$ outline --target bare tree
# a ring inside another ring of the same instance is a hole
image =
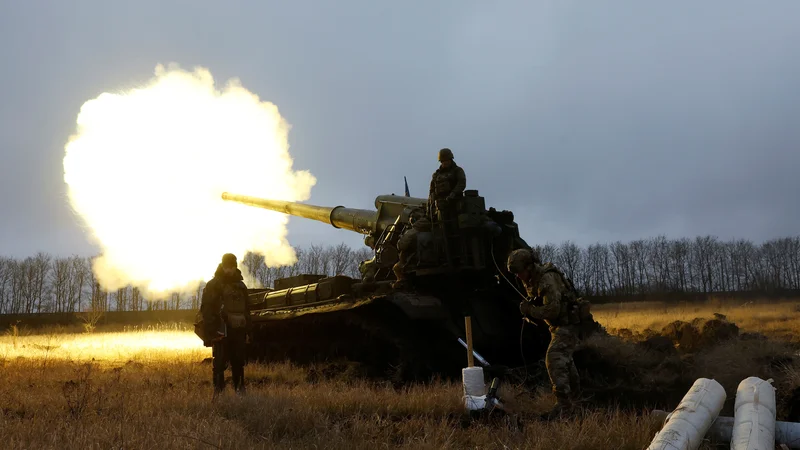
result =
[[[325,250],[323,246],[314,244],[311,245],[302,255],[298,260],[299,269],[301,273],[314,274],[327,274],[327,266],[329,263],[325,257]]]
[[[65,312],[69,306],[70,285],[72,274],[72,266],[70,258],[55,258],[52,264],[51,277],[50,281],[54,297],[54,308],[55,312]]]
[[[116,309],[118,311],[125,311],[130,309],[128,287],[118,288],[114,296],[115,297]]]
[[[255,279],[261,282],[258,276],[259,267],[264,266],[264,259],[263,255],[255,254],[257,253],[247,252],[241,261],[240,266],[243,270],[250,278]]]
[[[11,260],[10,264],[11,278],[11,306],[9,310],[10,313],[20,313],[24,312],[25,291],[25,265],[24,261]]]
[[[11,312],[11,286],[13,275],[13,262],[12,258],[0,257],[0,314],[7,314]]]
[[[362,261],[368,260],[374,257],[374,251],[366,246],[365,247],[361,247],[351,253],[350,263],[347,271],[346,275],[357,279],[361,279],[361,273],[359,267]]]
[[[783,239],[785,243],[784,253],[786,260],[786,265],[788,277],[787,286],[790,289],[800,289],[800,237],[791,237]]]
[[[174,292],[171,294],[170,305],[170,309],[176,310],[181,309],[182,297],[181,293],[179,292]]]
[[[607,269],[610,265],[608,246],[598,243],[588,246],[584,260],[584,277],[586,281],[583,290],[588,293],[590,292],[596,295],[606,295],[609,291],[609,272]]]
[[[618,241],[611,244],[610,249],[615,266],[615,294],[633,294],[634,278],[634,272],[632,262],[628,245]]]
[[[652,275],[650,290],[656,292],[663,292],[669,289],[670,270],[669,263],[669,245],[665,236],[661,235],[650,240],[647,245],[649,249],[647,257]]]
[[[581,252],[579,247],[572,241],[564,241],[559,248],[558,255],[562,269],[569,278],[576,279],[581,257]]]
[[[199,284],[195,293],[192,298],[192,309],[195,310],[199,310],[202,299],[202,293],[205,286],[205,282]]]
[[[352,249],[344,243],[340,243],[340,244],[330,249],[330,254],[329,258],[331,266],[331,275],[345,275],[348,269],[351,259]]]
[[[536,246],[535,248],[538,252],[540,258],[542,262],[551,262],[555,263],[557,259],[558,250],[556,246],[552,243],[548,243],[542,246]]]
[[[142,308],[142,297],[140,291],[138,287],[132,287],[131,290],[130,306],[131,310],[136,311],[140,311]]]
[[[87,273],[89,270],[84,259],[78,256],[74,256],[70,258],[70,274],[67,301],[67,306],[66,311],[73,312],[80,310],[84,294],[84,291],[87,280]]]
[[[690,288],[688,281],[687,266],[689,258],[691,243],[688,239],[681,239],[669,243],[669,260],[670,272],[672,276],[670,283],[669,289],[676,292],[687,292]]]
[[[50,305],[44,301],[48,298],[49,283],[47,282],[52,256],[46,253],[38,252],[34,257],[32,263],[33,274],[32,283],[33,290],[32,294],[35,304],[35,308],[37,312],[45,312],[50,309]]]
[[[692,262],[697,271],[702,292],[707,293],[712,291],[714,283],[713,256],[715,238],[708,236],[704,236],[695,238],[692,255],[693,254]]]

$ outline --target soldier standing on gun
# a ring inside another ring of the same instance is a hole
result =
[[[548,417],[553,418],[572,409],[572,401],[580,393],[580,378],[573,360],[573,353],[582,336],[582,328],[590,327],[594,322],[589,310],[589,303],[578,296],[572,282],[556,267],[550,263],[543,264],[536,252],[526,249],[519,249],[510,253],[507,264],[508,270],[524,283],[529,300],[520,302],[520,311],[525,320],[535,319],[543,320],[548,324],[551,337],[545,360],[553,392],[557,400]]]
[[[209,340],[203,343],[207,346],[212,346],[214,399],[225,389],[225,370],[231,365],[233,387],[239,395],[245,392],[244,381],[245,348],[251,328],[251,321],[246,287],[241,272],[237,267],[237,260],[235,255],[228,253],[223,256],[213,277],[206,285],[203,291],[200,310]]]
[[[466,178],[464,170],[454,162],[453,152],[448,148],[444,148],[439,151],[438,158],[440,162],[440,167],[433,173],[430,185],[428,204],[428,211],[432,221],[438,221],[450,220],[454,218],[454,213],[455,199],[461,196],[466,186]]]

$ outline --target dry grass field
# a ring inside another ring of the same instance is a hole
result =
[[[118,331],[98,329],[91,333],[56,328],[35,334],[22,330],[8,330],[0,338],[0,443],[8,449],[85,448],[233,449],[238,448],[451,448],[604,449],[645,449],[659,424],[649,417],[649,405],[624,409],[589,403],[575,419],[549,423],[536,419],[552,402],[547,387],[533,391],[508,383],[500,389],[510,414],[504,417],[472,420],[463,413],[460,384],[440,381],[398,388],[382,381],[354,379],[343,372],[323,378],[314,367],[251,364],[245,369],[249,392],[242,398],[229,393],[216,402],[211,403],[210,364],[202,362],[211,355],[184,324]],[[791,397],[800,383],[800,361],[794,361],[800,316],[793,302],[740,306],[708,304],[704,305],[625,304],[596,306],[596,319],[613,333],[625,328],[634,332],[658,331],[671,322],[722,313],[746,332],[762,332],[769,340],[739,337],[690,354],[667,356],[645,352],[635,342],[613,337],[597,337],[586,343],[587,355],[607,359],[607,365],[637,370],[642,384],[667,383],[665,362],[680,360],[683,383],[700,376],[719,378],[732,400],[738,380],[750,375],[774,377],[779,396]],[[786,399],[779,418],[794,414]],[[728,448],[708,443],[702,448]]]
[[[676,320],[689,321],[698,317],[712,317],[714,313],[726,315],[728,320],[734,323],[744,332],[761,333],[773,339],[790,342],[800,343],[800,302],[788,300],[769,302],[744,302],[731,300],[714,300],[702,303],[686,303],[672,304],[661,302],[619,303],[597,305],[593,306],[595,318],[611,332],[622,329],[628,329],[632,331],[657,330]]]

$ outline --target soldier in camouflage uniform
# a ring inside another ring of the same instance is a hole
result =
[[[374,283],[377,272],[377,264],[375,256],[371,258],[360,262],[358,267],[360,273],[362,277],[362,281],[366,283]]]
[[[247,288],[243,281],[243,276],[237,266],[237,260],[235,255],[228,253],[223,256],[213,277],[206,285],[203,291],[200,310],[206,329],[206,346],[212,346],[214,398],[226,387],[224,373],[229,363],[231,366],[233,387],[237,393],[244,394],[244,378],[245,348],[250,336],[251,326],[250,310],[247,300]]]
[[[432,220],[448,220],[452,219],[454,214],[453,209],[455,201],[458,197],[461,197],[466,186],[466,178],[464,170],[454,162],[453,152],[448,148],[444,148],[439,151],[438,158],[440,162],[440,167],[433,173],[429,191],[428,207],[428,211]]]
[[[409,260],[416,254],[417,248],[417,234],[422,231],[430,231],[431,225],[425,214],[424,209],[418,208],[411,213],[410,218],[411,228],[406,229],[397,242],[397,248],[399,252],[399,260],[393,267],[393,271],[397,279],[392,288],[402,288],[405,284],[405,276],[404,269],[409,264]]]
[[[524,283],[529,300],[520,302],[520,310],[525,320],[537,319],[543,320],[548,324],[551,335],[551,341],[547,351],[545,360],[553,391],[557,401],[551,416],[557,415],[562,411],[572,409],[572,401],[580,391],[580,379],[572,357],[582,333],[581,323],[592,321],[588,302],[578,297],[573,285],[558,268],[550,263],[542,264],[536,252],[526,249],[517,249],[509,255],[507,265],[509,272],[513,273]]]

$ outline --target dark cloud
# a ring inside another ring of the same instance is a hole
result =
[[[290,136],[296,169],[308,169],[319,179],[309,203],[371,208],[375,195],[402,191],[404,174],[414,195],[424,196],[439,147],[450,146],[467,172],[469,187],[478,189],[492,206],[514,210],[529,243],[570,239],[582,244],[663,234],[675,237],[711,234],[760,240],[797,233],[800,184],[794,168],[800,167],[800,91],[796,86],[800,73],[800,30],[795,23],[800,4],[789,0],[762,3],[721,1],[697,3],[585,2],[433,2],[403,9],[390,2],[284,2],[271,6],[193,4],[192,8],[153,1],[121,4],[83,2],[79,5],[7,2],[0,6],[0,80],[4,93],[0,109],[0,212],[0,253],[23,256],[38,251],[90,254],[94,251],[66,202],[62,170],[63,147],[82,103],[104,91],[129,87],[148,79],[157,63],[176,62],[187,68],[203,64],[220,82],[238,76],[245,87],[277,105],[292,127]],[[360,245],[360,238],[324,225],[293,220],[289,240],[297,245],[329,241]]]

